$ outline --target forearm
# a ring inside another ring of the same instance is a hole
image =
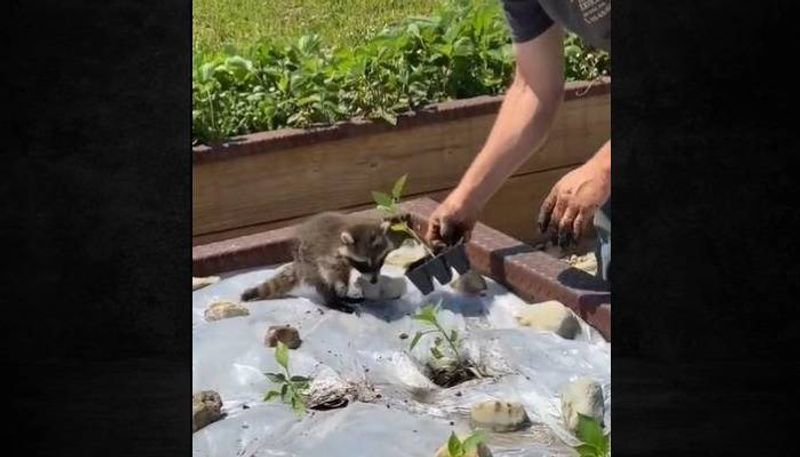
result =
[[[593,166],[600,170],[605,177],[610,181],[611,169],[611,143],[609,139],[595,154],[592,158],[587,161],[587,165]]]
[[[508,91],[486,143],[466,172],[453,194],[453,198],[463,201],[468,201],[477,207],[482,207],[501,186],[507,178],[522,165],[545,140],[554,118],[560,102],[560,97],[542,101],[525,83],[515,82]]]

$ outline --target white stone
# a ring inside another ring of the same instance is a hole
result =
[[[530,327],[539,330],[553,332],[566,339],[574,339],[576,335],[580,332],[580,326],[577,316],[568,308],[561,303],[555,300],[544,302],[527,306],[521,313],[516,316],[517,322],[522,326]]]
[[[211,276],[207,277],[192,277],[193,283],[193,291],[207,286],[215,283],[219,281],[221,277],[215,276]]]
[[[360,277],[356,280],[357,286],[361,291],[365,299],[370,300],[392,300],[397,299],[405,294],[407,285],[404,277],[393,277],[381,275],[376,284],[373,284],[363,277]]]
[[[599,383],[589,378],[579,378],[569,383],[563,390],[561,394],[561,398],[562,418],[566,427],[573,432],[577,430],[579,418],[579,414],[592,417],[602,424],[604,413],[604,401],[602,389]]]
[[[568,263],[573,267],[584,271],[594,276],[597,272],[597,259],[595,253],[588,253],[581,256],[573,255],[566,259],[567,263]]]
[[[425,257],[427,253],[424,247],[419,243],[413,240],[407,240],[397,249],[389,253],[386,258],[384,263],[388,265],[396,266],[401,268],[405,268],[414,262]]]
[[[519,430],[529,425],[530,421],[523,407],[520,403],[515,403],[493,400],[489,400],[473,405],[470,413],[473,426],[487,428],[495,432],[514,431]]]
[[[250,315],[248,308],[240,304],[226,301],[219,301],[211,303],[204,313],[205,319],[208,321],[214,321],[234,317]]]
[[[484,277],[474,270],[469,270],[451,283],[451,287],[457,291],[469,295],[477,295],[488,288]]]

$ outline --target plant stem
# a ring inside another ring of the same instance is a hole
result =
[[[428,246],[416,233],[416,232],[409,227],[405,223],[404,225],[406,233],[410,234],[415,240],[421,244],[428,254],[432,257],[435,256],[433,252]]]
[[[447,334],[445,330],[441,327],[437,320],[435,319],[434,324],[437,328],[443,335],[445,339],[448,343],[455,355],[458,362],[462,361],[461,360],[461,356],[454,343]]]

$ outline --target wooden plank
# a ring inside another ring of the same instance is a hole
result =
[[[423,194],[449,188],[455,185],[485,140],[494,120],[495,115],[485,115],[396,132],[387,132],[361,137],[321,143],[287,150],[198,164],[193,167],[193,234],[197,236],[296,218],[321,211],[369,204],[371,190],[388,189],[396,178],[409,173],[408,194]],[[609,95],[572,100],[565,103],[560,112],[548,143],[516,173],[524,174],[581,162],[590,156],[610,135]]]
[[[546,171],[530,173],[511,177],[489,202],[479,217],[480,221],[528,244],[535,244],[545,239],[536,230],[535,224],[540,204],[557,180],[579,164]],[[313,213],[309,213],[300,217],[277,221],[208,234],[198,235],[193,238],[193,245],[200,245],[288,226],[298,223]],[[408,196],[408,199],[428,197],[441,202],[453,188],[435,192]],[[372,202],[352,207],[337,209],[344,212],[359,211],[373,207]],[[593,233],[589,232],[586,237],[589,243],[593,241]]]

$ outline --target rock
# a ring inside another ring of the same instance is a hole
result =
[[[368,281],[364,277],[360,277],[356,280],[357,286],[361,291],[365,299],[377,301],[380,300],[392,300],[400,298],[406,291],[407,284],[404,277],[393,277],[381,275],[377,283],[373,284]]]
[[[217,276],[212,276],[208,277],[192,277],[193,283],[193,291],[207,286],[216,283],[221,279]]]
[[[602,389],[599,383],[588,378],[579,378],[567,385],[561,393],[561,400],[562,416],[565,426],[574,433],[577,430],[579,413],[597,419],[602,425],[604,414],[604,401]]]
[[[568,308],[559,302],[554,300],[544,302],[530,305],[516,317],[518,324],[540,330],[553,332],[566,339],[574,339],[580,331],[580,325],[577,316]]]
[[[482,275],[473,270],[469,270],[468,272],[461,276],[451,283],[451,287],[457,291],[469,295],[478,295],[483,291],[487,289],[487,285],[485,280]]]
[[[568,263],[573,267],[584,271],[594,276],[597,272],[597,262],[596,255],[592,252],[581,256],[577,255],[573,255],[566,259],[567,263]]]
[[[220,301],[216,302],[213,302],[206,310],[204,314],[207,321],[215,321],[228,318],[249,315],[249,310],[244,306],[237,303],[225,301]]]
[[[492,457],[492,453],[488,447],[485,443],[479,443],[476,448],[464,454],[464,457]],[[435,457],[451,457],[449,452],[447,442],[436,451]],[[462,435],[457,433],[458,438],[463,442],[468,436]]]
[[[523,407],[520,403],[515,403],[493,400],[495,401],[486,401],[473,405],[471,409],[471,422],[474,427],[478,427],[487,428],[496,432],[507,432],[520,430],[530,425],[530,421]]]
[[[424,247],[419,243],[412,239],[410,239],[405,242],[397,249],[389,253],[386,258],[384,264],[391,265],[405,269],[409,265],[425,257],[427,253]]]
[[[300,339],[298,330],[288,325],[274,326],[270,326],[265,337],[265,344],[269,347],[276,347],[279,341],[284,343],[289,349],[297,349],[301,344],[302,340]]]
[[[306,394],[306,404],[309,409],[318,410],[329,410],[344,407],[353,402],[358,401],[370,403],[375,401],[382,396],[376,393],[372,388],[365,383],[351,383],[344,380],[335,375],[320,376],[313,379]]]
[[[218,393],[211,390],[198,392],[194,394],[192,404],[193,408],[192,425],[192,430],[194,432],[224,417],[221,411],[222,405],[222,401]]]

